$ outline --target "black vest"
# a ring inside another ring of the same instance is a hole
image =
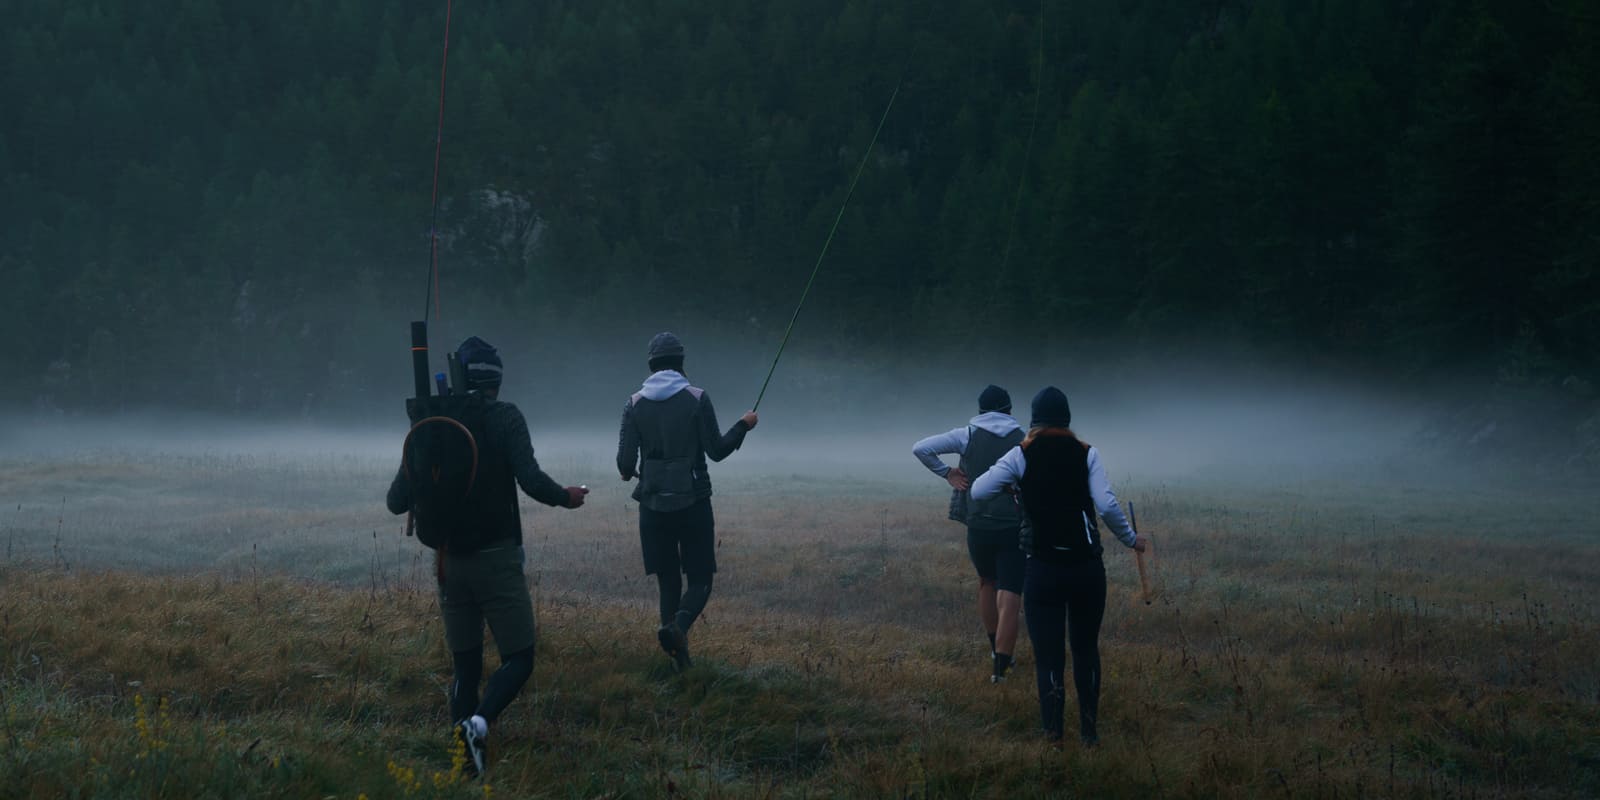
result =
[[[951,518],[964,522],[971,528],[979,530],[1013,530],[1019,526],[1021,517],[1015,501],[1009,494],[1001,494],[987,500],[972,500],[969,491],[953,491],[951,506]],[[1019,427],[1003,437],[972,425],[969,429],[969,439],[958,466],[972,482],[989,469],[1003,456],[1022,441],[1023,433]]]
[[[1099,558],[1102,550],[1099,540],[1096,509],[1089,491],[1088,474],[1088,447],[1068,431],[1058,435],[1037,435],[1024,449],[1025,469],[1019,484],[1022,504],[1025,514],[1021,539],[1022,548],[1030,555],[1047,562],[1066,563]]]

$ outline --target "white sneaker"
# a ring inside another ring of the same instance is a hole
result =
[[[487,755],[487,724],[485,718],[475,715],[456,724],[457,735],[464,745],[467,758],[467,766],[474,776],[481,776],[484,772]]]

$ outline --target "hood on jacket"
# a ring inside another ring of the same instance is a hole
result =
[[[647,399],[655,401],[664,400],[691,386],[684,375],[674,370],[661,370],[651,375],[643,384],[640,394]]]
[[[1016,419],[1007,413],[996,411],[981,413],[969,420],[969,425],[982,429],[994,435],[1003,437],[1013,431],[1022,428]]]

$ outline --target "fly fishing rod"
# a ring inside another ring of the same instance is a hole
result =
[[[900,82],[898,82],[881,116],[877,127],[850,184],[845,197],[817,259],[812,272],[784,334],[777,352],[763,383],[752,411],[758,410],[776,367],[790,338],[796,321],[813,285],[825,256],[838,228],[856,186],[867,164],[876,142],[900,89]]]
[[[437,228],[438,194],[442,141],[448,57],[449,33],[451,17],[451,0],[447,0],[446,9],[439,95],[438,104],[432,188],[430,206],[430,253],[429,278],[424,308],[423,323],[427,322],[430,304],[434,307],[435,317],[439,316]]]
[[[452,8],[452,0],[446,0],[446,8],[436,130],[432,186],[430,202],[429,247],[429,266],[423,315],[421,320],[410,322],[411,349],[414,384],[414,398],[406,401],[408,416],[413,424],[430,415],[432,402],[427,327],[431,309],[438,318],[438,238],[437,234],[438,192],[441,156],[450,23]],[[406,536],[413,536],[416,531],[416,516],[414,508],[407,516],[404,531]],[[459,368],[452,352],[447,359],[451,380],[456,380]],[[442,374],[437,377],[439,396],[446,396],[449,385]],[[463,379],[457,386],[465,386]]]
[[[452,0],[447,0],[446,7],[437,118],[430,211],[429,239],[430,237],[429,260],[423,319],[410,323],[411,347],[415,397],[418,402],[431,395],[427,332],[427,325],[431,310],[438,318],[438,241],[437,230],[438,196],[448,57],[449,33],[452,8]],[[444,394],[444,386],[439,393]],[[455,372],[453,364],[451,372]]]

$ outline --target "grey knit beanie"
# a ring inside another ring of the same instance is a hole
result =
[[[662,332],[655,335],[649,343],[648,358],[653,359],[668,357],[684,357],[684,348],[678,337],[670,332]]]

